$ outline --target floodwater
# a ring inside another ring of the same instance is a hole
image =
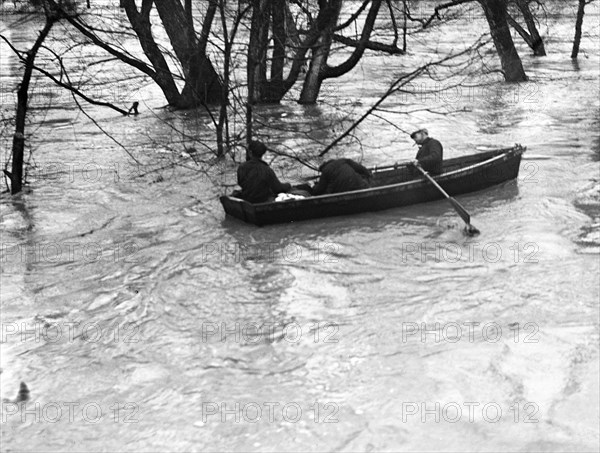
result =
[[[384,118],[407,129],[423,124],[443,142],[447,158],[519,143],[528,147],[518,180],[460,198],[482,235],[468,239],[461,232],[460,219],[444,201],[381,212],[259,228],[225,218],[217,197],[231,188],[235,165],[219,165],[218,171],[205,172],[182,149],[193,142],[175,129],[207,138],[212,132],[209,115],[164,110],[159,91],[115,65],[114,73],[125,80],[110,87],[119,101],[141,100],[140,116],[125,118],[103,107],[83,106],[114,141],[77,109],[71,98],[40,79],[34,87],[34,109],[28,129],[35,154],[27,191],[15,197],[2,194],[2,320],[1,379],[2,451],[597,451],[599,443],[599,246],[599,51],[597,5],[588,5],[580,60],[574,65],[569,57],[575,11],[549,12],[542,28],[549,56],[534,59],[525,47],[519,47],[530,82],[512,86],[496,83],[484,88],[453,87],[436,96],[425,92],[436,83],[420,79],[422,92],[390,100],[388,109],[445,111],[445,115],[422,111],[409,116],[383,112]],[[325,83],[323,103],[307,108],[290,101],[256,110],[259,117],[277,129],[270,132],[272,147],[314,150],[341,132],[340,111],[361,113],[382,93],[391,77],[419,61],[415,55],[395,58],[371,55],[341,80]],[[357,132],[355,142],[335,151],[374,166],[414,157],[410,140],[387,121],[373,118]],[[485,25],[478,15],[414,39],[414,44],[440,50],[461,46]],[[1,48],[3,115],[10,111],[21,68],[4,44]],[[19,16],[4,15],[0,30],[24,48],[40,29],[37,21],[11,25]],[[284,180],[298,169],[279,156],[272,163]],[[21,381],[31,390],[28,402],[14,404]],[[117,141],[145,165],[138,168]],[[78,70],[89,76],[95,69],[80,63]],[[2,141],[3,161],[8,157],[7,140]],[[97,70],[96,77],[112,76]]]

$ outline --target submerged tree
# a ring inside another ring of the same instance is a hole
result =
[[[407,20],[414,20],[410,15],[410,2],[403,0],[399,6],[390,0],[364,0],[359,3],[341,0],[321,0],[314,2],[295,0],[252,0],[245,2],[218,0],[195,2],[188,0],[119,0],[124,14],[115,8],[97,15],[94,11],[65,17],[65,53],[76,58],[64,58],[65,64],[77,60],[77,51],[90,43],[104,50],[87,63],[90,67],[110,62],[112,71],[116,66],[126,68],[127,75],[117,82],[110,73],[104,78],[113,84],[126,82],[133,69],[145,80],[151,79],[161,90],[169,105],[177,109],[199,108],[198,115],[208,116],[214,125],[216,147],[205,146],[213,156],[223,157],[253,136],[253,123],[259,128],[267,127],[258,116],[253,117],[252,104],[279,103],[295,84],[302,84],[298,101],[303,104],[316,104],[325,80],[342,76],[353,70],[368,50],[401,56],[406,50]],[[507,0],[454,0],[437,6],[431,18],[422,22],[422,27],[410,28],[411,32],[418,33],[436,18],[442,9],[468,3],[482,5],[507,81],[527,80],[510,34]],[[58,79],[54,69],[34,68],[64,88],[74,91],[61,60]],[[384,31],[394,33],[391,43],[378,42],[371,38],[383,21],[382,16],[386,23]],[[182,133],[182,142],[196,140],[198,133]],[[92,75],[81,83],[98,83]],[[60,7],[58,0],[45,0],[54,7]],[[403,36],[402,48],[397,47],[401,31]],[[110,106],[121,113],[128,114],[119,107]],[[408,73],[412,68],[402,68]]]
[[[509,30],[506,0],[479,0],[484,10],[485,15],[489,25],[491,34],[495,47],[500,58],[504,77],[507,82],[519,82],[526,81],[527,77],[524,71],[521,60],[516,49]]]
[[[288,0],[252,0],[253,11],[248,49],[248,95],[250,103],[278,103],[299,79],[301,74],[305,72],[299,102],[303,104],[313,104],[317,102],[322,83],[325,79],[339,77],[353,69],[363,56],[366,48],[391,54],[403,54],[404,50],[397,48],[397,29],[395,41],[391,44],[375,42],[370,39],[383,0],[364,0],[345,22],[338,23],[343,7],[355,3],[342,0],[319,0],[316,11],[298,1],[293,2],[303,15],[306,26],[305,30],[291,19],[292,14]],[[347,60],[335,67],[328,66],[328,61],[334,42],[353,50]],[[370,3],[371,7],[361,25],[362,30],[358,39],[342,35],[341,32],[357,22]],[[268,50],[272,41],[272,53]],[[270,78],[267,77],[270,64]],[[394,27],[396,23],[392,16]]]
[[[531,11],[527,0],[514,0],[517,7],[521,13],[526,24],[527,31],[509,14],[507,15],[508,23],[514,28],[533,51],[535,56],[545,56],[546,54],[544,43],[540,35],[536,25],[534,16]]]
[[[151,78],[161,89],[170,105],[177,108],[190,108],[221,102],[221,82],[218,75],[206,53],[208,35],[205,30],[210,30],[217,5],[217,0],[211,0],[205,16],[201,35],[197,36],[191,18],[191,10],[186,11],[179,0],[163,0],[156,2],[152,0],[142,0],[139,11],[134,0],[121,0],[121,4],[136,35],[146,58],[150,61],[150,65],[119,48],[118,41],[114,44],[109,41],[110,30],[101,30],[105,36],[97,34],[98,27],[86,22],[83,17],[68,17],[69,23],[89,40],[123,62],[132,66]],[[170,41],[176,57],[183,71],[184,86],[180,91],[176,83],[176,77],[169,68],[164,51],[157,43],[153,34],[149,15],[155,6]],[[53,4],[56,0],[50,0]]]
[[[55,23],[61,18],[62,14],[61,10],[50,7],[44,3],[45,23],[31,49],[24,51],[19,51],[13,48],[21,60],[24,64],[24,70],[17,94],[17,104],[15,120],[15,131],[13,136],[12,149],[12,167],[10,172],[4,168],[4,172],[8,177],[11,183],[11,194],[19,193],[22,189],[25,140],[25,125],[28,108],[29,88],[35,61],[38,51],[47,37]],[[0,35],[0,37],[4,40],[12,47],[12,45],[5,37]]]
[[[519,82],[526,81],[527,77],[523,68],[520,57],[515,47],[509,28],[509,16],[507,8],[507,0],[453,0],[434,7],[434,12],[427,20],[421,21],[425,29],[433,20],[440,17],[439,12],[452,7],[476,1],[483,7],[484,14],[489,26],[491,36],[497,53],[499,57],[505,81],[510,82]]]
[[[345,23],[336,28],[336,23],[339,16],[342,0],[331,0],[328,2],[320,1],[320,12],[324,11],[324,19],[322,24],[319,28],[319,37],[315,47],[312,51],[312,56],[299,102],[304,103],[312,103],[316,102],[321,85],[325,79],[339,77],[353,69],[361,58],[366,48],[376,20],[381,4],[381,0],[372,0],[369,12],[364,22],[360,38],[353,52],[346,61],[334,67],[328,65],[328,60],[335,31],[349,25]]]
[[[582,34],[582,26],[585,9],[586,5],[593,2],[593,0],[579,0],[578,4],[578,8],[576,21],[575,28],[575,33],[571,55],[571,59],[576,59],[578,56]]]

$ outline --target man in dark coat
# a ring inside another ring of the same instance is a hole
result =
[[[274,172],[262,158],[267,149],[263,143],[258,141],[251,141],[249,145],[250,159],[239,166],[237,172],[238,183],[242,189],[239,197],[252,203],[259,203],[273,200],[278,193],[290,191],[291,187],[290,183],[281,183],[278,179]]]
[[[429,137],[427,129],[421,129],[412,133],[410,136],[420,147],[414,163],[419,163],[424,170],[432,174],[438,174],[442,173],[443,167],[443,148],[441,144],[438,140]]]
[[[320,166],[319,170],[321,174],[319,181],[312,189],[312,195],[330,194],[354,190],[364,189],[370,186],[369,182],[371,175],[368,169],[354,161],[349,159],[337,159],[327,161]]]

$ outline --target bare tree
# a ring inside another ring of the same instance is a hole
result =
[[[353,3],[340,0],[319,0],[317,11],[297,0],[252,0],[253,11],[248,50],[248,86],[250,103],[278,103],[299,79],[300,74],[305,72],[299,103],[312,104],[316,103],[324,79],[338,77],[352,70],[361,58],[367,49],[394,54],[403,54],[403,50],[397,47],[398,35],[397,24],[392,10],[391,1],[388,3],[392,16],[395,38],[391,45],[370,40],[382,0],[364,0],[345,22],[338,24],[342,8]],[[327,63],[334,42],[354,49],[347,62],[331,68]],[[362,25],[362,31],[359,37],[344,36],[341,31],[356,23],[369,5],[372,5]],[[305,20],[306,28],[299,27],[291,18],[290,3],[301,12]],[[269,64],[271,70],[269,79],[268,74]],[[272,51],[269,45],[272,41]]]
[[[217,156],[221,157],[225,156],[226,152],[236,145],[231,143],[232,139],[229,128],[230,110],[232,108],[232,115],[239,115],[243,104],[235,95],[234,91],[234,87],[231,80],[232,76],[232,67],[239,54],[234,54],[233,49],[239,28],[250,7],[248,4],[241,10],[239,1],[236,11],[231,21],[231,28],[228,27],[228,19],[224,1],[218,2],[221,21],[221,32],[224,45],[223,50],[223,67],[222,100],[219,112],[219,118],[215,125],[216,127],[217,149]],[[251,127],[251,109],[248,114],[250,115],[247,133],[247,142],[251,139],[252,134]]]
[[[45,24],[30,50],[24,51],[17,51],[17,54],[24,63],[24,70],[22,78],[17,94],[17,105],[15,123],[15,131],[13,136],[12,151],[12,171],[4,170],[11,183],[11,194],[19,193],[22,189],[25,140],[25,124],[28,107],[29,87],[36,57],[39,50],[54,25],[61,17],[60,11],[50,7],[44,3],[45,20]],[[9,45],[11,44],[5,37],[0,35]]]
[[[492,38],[498,54],[499,55],[504,76],[507,82],[519,82],[526,81],[527,77],[524,71],[521,60],[513,42],[508,25],[508,19],[506,0],[479,0],[484,10],[485,15],[489,25]]]
[[[337,0],[331,0],[327,6],[330,10],[327,24],[322,28],[316,48],[312,52],[312,57],[299,102],[302,103],[315,103],[322,83],[324,79],[339,77],[353,69],[361,58],[365,50],[381,5],[381,0],[372,0],[371,7],[363,25],[361,36],[353,52],[346,61],[334,67],[329,66],[327,62],[333,37],[334,27],[340,12],[341,1]]]
[[[218,75],[206,53],[207,40],[217,6],[217,0],[211,0],[203,21],[202,33],[197,37],[190,16],[190,11],[186,12],[180,0],[162,0],[158,2],[151,0],[142,0],[139,11],[134,0],[121,0],[120,4],[124,9],[146,57],[150,61],[150,65],[121,48],[119,42],[122,33],[117,34],[116,43],[111,43],[110,36],[116,34],[107,27],[102,29],[80,17],[67,17],[68,22],[87,39],[121,61],[135,68],[151,78],[162,90],[169,104],[176,108],[191,108],[209,104],[216,104],[221,101],[222,85]],[[184,87],[180,91],[176,83],[176,77],[169,68],[164,51],[157,43],[153,35],[150,15],[154,6],[156,9],[173,48],[175,57],[183,72]],[[51,4],[58,6],[55,0],[49,0]]]
[[[383,106],[387,99],[396,95],[410,92],[412,83],[414,81],[421,76],[437,77],[447,79],[451,77],[464,76],[468,74],[472,65],[471,55],[476,54],[486,43],[483,41],[479,40],[471,46],[459,52],[447,56],[437,61],[431,62],[418,67],[412,71],[407,73],[402,73],[396,78],[392,82],[384,93],[341,134],[324,148],[318,155],[323,156],[349,136],[360,124],[370,116],[375,116],[381,118],[378,113],[383,112],[407,115],[417,111],[393,111],[388,109]],[[451,72],[437,75],[436,71],[445,69]],[[430,111],[425,105],[418,110],[425,110]]]
[[[578,8],[576,21],[575,26],[575,33],[571,55],[571,59],[577,59],[579,51],[581,38],[582,34],[582,26],[585,9],[585,6],[594,0],[579,0],[578,4]]]
[[[509,16],[507,9],[507,0],[453,0],[434,7],[434,13],[426,20],[421,21],[424,28],[430,25],[435,18],[440,19],[440,11],[474,1],[476,1],[482,6],[498,56],[499,56],[504,77],[507,82],[517,82],[526,81],[527,77],[523,68],[522,63],[514,44],[511,35],[508,22]]]
[[[519,9],[522,14],[528,30],[527,32],[510,14],[507,14],[508,23],[514,28],[533,51],[535,56],[546,56],[545,46],[543,41],[536,26],[535,19],[531,11],[527,0],[514,0],[518,9]]]

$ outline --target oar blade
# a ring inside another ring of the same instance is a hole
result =
[[[464,230],[467,236],[474,236],[480,234],[480,232],[477,228],[470,224],[469,224],[467,225],[466,225]]]
[[[477,228],[470,224],[470,216],[468,212],[463,208],[461,204],[452,197],[447,198],[453,206],[455,210],[463,220],[465,222],[466,226],[464,231],[468,236],[472,236],[480,234],[480,232]]]
[[[451,203],[455,209],[456,211],[466,224],[469,225],[470,223],[470,216],[469,214],[464,208],[461,204],[452,197],[447,198]]]

